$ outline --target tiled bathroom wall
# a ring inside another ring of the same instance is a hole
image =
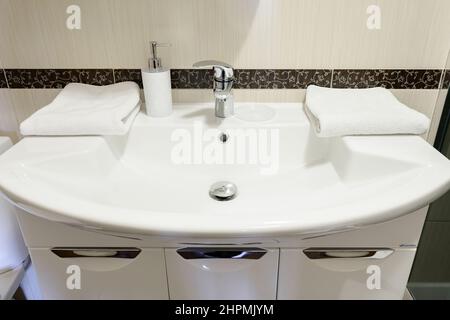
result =
[[[411,293],[416,299],[450,299],[450,256],[449,251],[443,248],[450,243],[450,192],[448,192],[431,204],[422,233],[417,254],[415,259],[408,286]],[[440,138],[438,144],[440,152],[450,159],[450,152],[449,143],[450,133],[449,128],[441,127]],[[450,72],[447,72],[444,87],[439,93],[435,114],[442,112],[448,92],[448,82],[450,79]],[[450,56],[445,67],[450,69]]]
[[[450,84],[450,75],[443,81],[443,69],[450,46],[450,1],[442,0],[185,0],[0,0],[0,134],[7,134],[18,140],[18,123],[51,100],[67,82],[78,81],[96,84],[106,84],[130,79],[139,81],[139,69],[146,66],[149,53],[149,40],[170,42],[173,46],[159,50],[164,65],[171,68],[175,101],[212,101],[210,87],[212,83],[209,72],[190,69],[194,62],[205,59],[216,59],[228,62],[237,69],[236,101],[303,101],[306,85],[313,83],[326,86],[359,88],[380,85],[390,88],[401,101],[424,113],[436,123],[439,119],[439,108],[435,108],[440,86]],[[71,30],[66,27],[68,5],[78,5],[81,10],[81,30]],[[380,9],[380,29],[368,29],[367,24],[369,7],[374,5]],[[430,142],[434,139],[435,124],[427,137]]]

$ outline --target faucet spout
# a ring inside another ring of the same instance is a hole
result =
[[[234,73],[233,69],[230,65],[223,62],[216,61],[212,60],[206,60],[195,63],[193,66],[197,68],[211,68],[214,72],[214,80],[213,89],[215,100],[215,113],[216,117],[221,118],[226,118],[232,116],[234,113],[234,101],[232,93],[232,88],[234,80]]]
[[[215,116],[219,118],[226,118],[230,117],[234,115],[234,100],[232,95],[230,95],[224,99],[220,99],[216,98],[215,103]]]

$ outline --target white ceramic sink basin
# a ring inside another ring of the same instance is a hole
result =
[[[326,139],[317,138],[311,130],[301,104],[236,104],[237,116],[218,123],[214,117],[213,106],[209,104],[175,105],[173,116],[166,118],[150,118],[140,113],[127,137],[26,137],[0,158],[0,188],[11,201],[32,214],[78,226],[131,234],[190,236],[253,236],[299,234],[334,231],[385,221],[411,212],[426,205],[447,191],[450,185],[450,162],[421,138],[414,136],[361,136]],[[216,201],[209,196],[210,185],[223,180],[233,182],[238,188],[238,196],[230,201]],[[239,145],[237,141],[244,137],[249,138],[240,151],[226,161],[216,151]],[[224,144],[217,138],[222,131],[228,133],[229,140]],[[192,139],[190,145],[186,139],[189,134]],[[185,154],[189,145],[192,154]],[[195,137],[202,137],[202,144]],[[257,155],[256,160],[250,154]]]

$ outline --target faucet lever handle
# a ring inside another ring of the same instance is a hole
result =
[[[193,66],[194,68],[207,69],[213,68],[214,72],[214,76],[215,80],[222,81],[230,81],[234,80],[234,74],[232,66],[227,63],[219,61],[213,60],[205,60],[194,63]]]

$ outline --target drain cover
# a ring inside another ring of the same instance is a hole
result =
[[[235,198],[237,194],[237,188],[235,184],[230,182],[224,181],[219,181],[221,182],[214,183],[211,187],[209,193],[211,197],[212,198],[219,201],[227,201],[231,200]]]

